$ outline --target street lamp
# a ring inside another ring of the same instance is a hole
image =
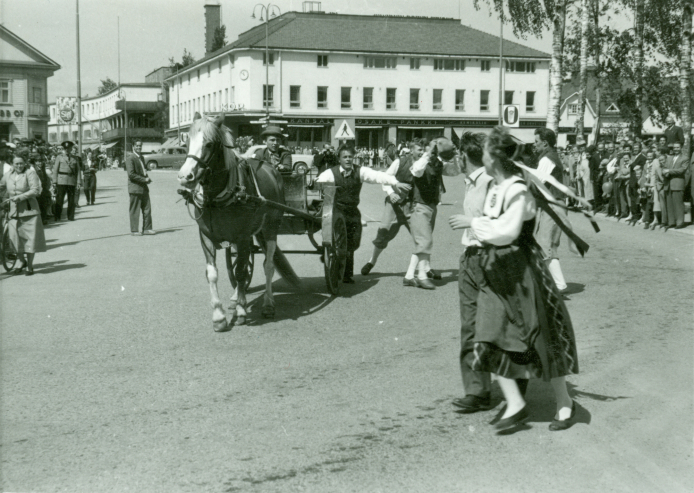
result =
[[[264,98],[263,100],[266,112],[266,124],[269,125],[269,62],[268,39],[269,34],[268,25],[271,17],[276,17],[281,12],[278,6],[271,3],[264,5],[259,3],[254,6],[253,12],[251,18],[256,19],[255,12],[259,7],[260,13],[260,21],[263,21],[263,15],[265,15],[265,54],[266,76],[266,80]]]

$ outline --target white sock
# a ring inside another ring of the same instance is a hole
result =
[[[567,288],[567,285],[562,272],[560,264],[558,259],[551,259],[548,264],[548,268],[558,289],[561,291]]]
[[[415,275],[415,271],[418,263],[418,258],[416,255],[412,255],[410,261],[407,271],[405,275],[405,278],[409,279],[413,279]]]
[[[421,280],[428,279],[427,273],[428,271],[428,261],[425,259],[423,259],[418,262],[418,278]]]

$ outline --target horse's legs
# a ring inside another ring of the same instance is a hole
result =
[[[274,257],[277,245],[276,240],[266,242],[266,248],[264,265],[264,269],[266,280],[266,288],[264,296],[263,308],[262,313],[265,318],[274,318],[275,312],[275,304],[272,289],[272,282],[275,270]]]
[[[235,276],[233,270],[233,263],[232,261],[231,248],[225,249],[226,262],[227,270],[229,278],[233,291],[228,309],[233,312],[236,310],[237,303],[238,299],[238,281]]]
[[[224,311],[222,303],[219,297],[217,285],[218,277],[218,271],[216,267],[216,251],[212,242],[201,233],[201,241],[206,260],[206,275],[210,291],[211,301],[211,305],[213,309],[213,329],[217,332],[223,332],[229,330],[230,328],[227,322],[226,315]]]
[[[237,244],[237,262],[235,270],[235,276],[237,284],[235,291],[235,295],[237,299],[236,310],[236,323],[240,325],[245,324],[247,316],[246,307],[246,288],[248,284],[248,267],[251,248],[250,238],[238,243]]]

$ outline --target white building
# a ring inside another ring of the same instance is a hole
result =
[[[187,131],[196,112],[211,114],[226,113],[225,123],[237,136],[258,135],[263,127],[258,122],[268,108],[272,119],[286,122],[290,145],[311,146],[337,142],[335,134],[345,120],[355,134],[357,146],[378,147],[386,142],[444,135],[455,140],[466,130],[487,130],[498,123],[500,109],[499,38],[462,25],[458,19],[289,12],[270,20],[268,25],[269,65],[265,65],[265,24],[260,25],[240,35],[236,41],[192,64],[167,79],[170,86],[170,126],[167,136]],[[525,140],[532,140],[533,129],[546,126],[550,55],[509,41],[505,41],[503,76],[505,88],[503,104],[518,104],[519,127],[512,131]]]
[[[164,92],[160,83],[133,83],[125,84],[104,94],[89,98],[83,98],[81,102],[82,130],[82,139],[83,149],[98,147],[122,149],[127,135],[129,149],[133,138],[143,139],[143,150],[150,150],[158,147],[164,140],[163,128],[166,123],[160,120],[166,107]],[[77,101],[74,97],[59,97],[56,102],[49,105],[50,120],[48,124],[48,143],[57,144],[66,140],[79,141]]]
[[[46,140],[48,116],[47,97],[47,80],[61,66],[0,24],[0,140],[11,141],[17,139],[29,139]]]

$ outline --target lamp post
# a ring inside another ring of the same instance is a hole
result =
[[[263,102],[265,107],[266,125],[269,125],[269,57],[268,42],[269,30],[268,28],[270,17],[274,17],[281,13],[281,12],[278,6],[271,3],[264,5],[259,3],[254,6],[253,12],[251,17],[255,19],[255,12],[259,7],[260,13],[260,21],[263,21],[263,12],[265,16],[265,55],[266,77],[266,81]]]

